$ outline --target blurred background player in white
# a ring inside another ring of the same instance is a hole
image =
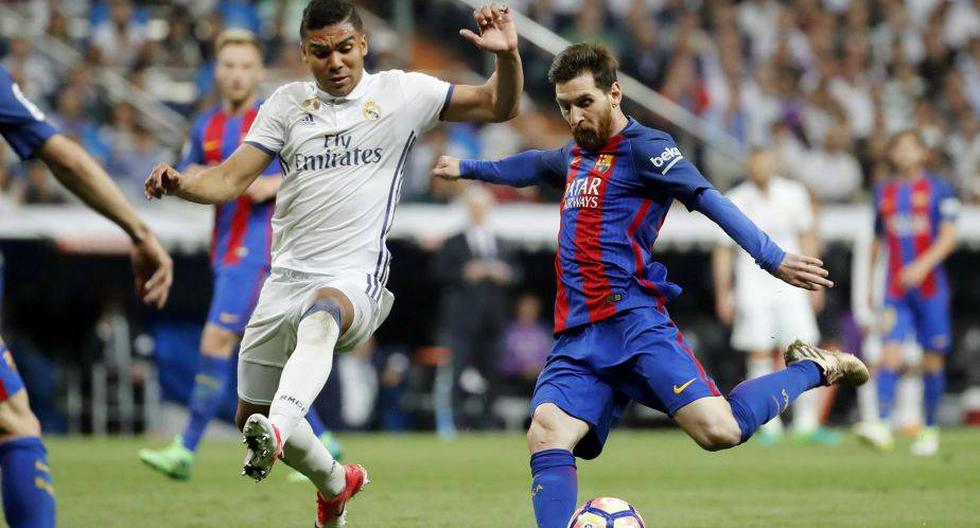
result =
[[[957,221],[960,205],[950,184],[924,170],[928,148],[916,131],[907,130],[894,134],[888,146],[894,177],[874,190],[875,237],[872,247],[870,268],[874,269],[884,246],[887,250],[884,309],[890,327],[884,333],[884,345],[876,377],[880,421],[859,431],[863,439],[878,449],[891,449],[894,445],[890,423],[900,371],[905,366],[903,343],[913,335],[923,350],[922,363],[924,415],[925,427],[911,447],[912,454],[926,456],[937,454],[939,448],[938,411],[945,389],[945,355],[951,348],[950,289],[942,263],[955,249],[957,241]]]
[[[820,337],[814,310],[823,307],[824,291],[810,292],[792,287],[775,279],[756,265],[751,256],[725,236],[725,242],[715,248],[713,262],[716,290],[716,309],[718,317],[726,324],[733,325],[731,344],[735,349],[746,353],[747,361],[746,379],[753,379],[783,368],[781,351],[798,339],[808,342],[818,342]],[[778,162],[773,152],[765,149],[754,149],[746,161],[747,179],[727,193],[727,197],[778,244],[788,251],[817,257],[821,254],[814,213],[808,191],[801,183],[778,176]],[[839,442],[839,434],[820,427],[818,408],[825,388],[804,392],[793,404],[793,437],[799,441],[826,444]],[[780,418],[776,417],[759,430],[759,442],[768,445],[778,442],[784,436]]]
[[[46,119],[45,115],[26,97],[4,68],[0,66],[0,133],[21,159],[38,158],[46,164],[61,183],[90,207],[123,229],[132,241],[131,257],[137,294],[145,303],[161,308],[166,304],[172,279],[172,261],[153,233],[125,200],[120,190],[97,162],[76,143],[58,132]],[[4,517],[11,528],[53,528],[55,524],[55,497],[39,422],[30,408],[27,393],[5,344],[0,338],[0,475],[2,479]]]
[[[370,74],[363,70],[369,44],[355,6],[346,0],[313,0],[305,7],[301,23],[301,55],[314,80],[283,85],[262,106],[243,144],[225,161],[196,174],[183,174],[162,163],[152,171],[145,184],[147,197],[170,195],[201,203],[220,203],[239,197],[277,156],[286,171],[273,219],[272,269],[243,338],[240,355],[238,420],[248,444],[243,473],[260,482],[279,458],[311,479],[318,491],[316,526],[344,525],[346,502],[363,487],[368,477],[362,466],[337,464],[303,418],[330,375],[334,350],[348,351],[363,343],[386,318],[394,297],[386,288],[391,257],[385,243],[397,202],[407,154],[418,136],[440,121],[502,122],[517,115],[523,79],[516,29],[507,6],[485,6],[473,12],[480,34],[464,29],[459,33],[477,47],[496,55],[496,71],[483,86],[455,86],[425,74],[393,70]]]
[[[275,196],[281,184],[282,174],[279,164],[270,164],[266,171],[239,198],[215,206],[215,220],[211,246],[211,263],[214,276],[214,291],[207,320],[201,336],[200,353],[194,388],[188,405],[190,416],[182,434],[176,436],[168,448],[140,450],[139,457],[147,466],[178,481],[190,478],[195,453],[208,424],[217,412],[223,400],[234,363],[233,355],[257,301],[260,289],[269,272],[271,239],[270,221],[275,207]],[[260,107],[259,87],[265,76],[260,44],[254,34],[245,29],[228,29],[215,38],[216,59],[215,81],[220,103],[200,115],[195,121],[177,167],[186,172],[199,171],[230,156],[245,137]],[[323,440],[336,458],[341,450],[314,410],[307,415],[315,434]]]

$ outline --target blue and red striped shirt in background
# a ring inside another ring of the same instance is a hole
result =
[[[270,252],[272,239],[271,220],[275,206],[274,200],[256,204],[245,194],[235,200],[216,205],[214,226],[211,247],[212,267],[216,269],[244,263],[268,267],[270,263]],[[206,165],[217,164],[228,158],[240,145],[255,118],[261,103],[257,102],[238,115],[230,115],[219,106],[200,115],[195,121],[177,169],[183,171],[191,164]],[[281,175],[280,166],[271,162],[263,177]]]
[[[894,299],[903,296],[906,292],[900,281],[900,270],[920,257],[934,243],[943,222],[955,221],[959,213],[960,205],[950,184],[933,175],[924,173],[913,179],[894,179],[878,186],[874,194],[875,216],[875,234],[882,238],[888,251],[887,272],[887,298]],[[947,292],[948,284],[944,269],[940,264],[930,272],[917,290],[923,298],[930,298],[941,292]]]
[[[558,252],[555,263],[558,286],[555,308],[555,333],[608,318],[622,311],[640,307],[655,307],[663,311],[664,304],[678,295],[682,289],[667,280],[667,269],[653,258],[653,247],[673,200],[678,199],[690,210],[699,210],[717,223],[767,270],[774,273],[786,254],[729,201],[720,194],[680,152],[668,134],[642,125],[630,118],[628,125],[597,152],[586,151],[573,142],[560,149],[549,151],[528,151],[500,161],[463,160],[460,166],[462,177],[515,186],[549,183],[565,189],[561,205],[561,223]]]

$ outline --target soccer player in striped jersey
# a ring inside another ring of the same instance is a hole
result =
[[[267,476],[278,458],[309,477],[317,488],[316,527],[344,525],[347,503],[367,482],[367,471],[358,464],[339,465],[312,433],[304,417],[329,376],[335,351],[349,351],[364,343],[388,315],[394,296],[386,289],[391,255],[386,245],[400,191],[407,155],[418,136],[442,121],[500,122],[517,114],[523,79],[516,29],[507,6],[485,6],[474,11],[480,34],[464,29],[460,34],[480,49],[496,55],[496,72],[482,85],[454,85],[422,73],[393,70],[370,73],[363,68],[368,43],[357,9],[349,0],[311,0],[304,11],[300,29],[302,55],[313,79],[283,85],[263,103],[244,142],[228,159],[197,174],[185,174],[163,164],[154,169],[146,181],[146,196],[158,199],[168,194],[203,203],[218,203],[237,198],[277,157],[285,170],[272,222],[273,240],[271,272],[243,336],[239,361],[239,420],[247,446],[243,473],[259,482]]]
[[[190,418],[182,434],[177,436],[168,447],[158,450],[142,449],[138,456],[148,466],[174,479],[189,479],[196,450],[208,424],[217,412],[223,400],[234,363],[233,356],[270,268],[271,221],[282,176],[279,164],[270,164],[263,174],[237,199],[215,205],[215,219],[210,252],[214,281],[212,302],[201,339],[199,363],[189,407]],[[218,105],[202,114],[195,121],[178,167],[182,171],[200,171],[229,157],[241,143],[257,114],[261,103],[258,93],[264,74],[260,45],[252,32],[240,29],[229,29],[215,39],[216,61],[215,78],[220,100]],[[332,438],[315,411],[306,414],[314,433],[339,457],[339,446]]]
[[[549,72],[561,112],[573,131],[574,141],[557,150],[525,152],[499,161],[459,160],[442,156],[433,174],[450,179],[462,178],[518,186],[548,183],[564,188],[556,269],[558,290],[554,313],[556,341],[536,386],[532,402],[533,415],[528,437],[533,479],[531,495],[539,528],[565,528],[575,507],[577,491],[575,456],[591,460],[599,455],[610,430],[632,401],[667,412],[705,450],[732,448],[748,440],[758,428],[782,412],[806,389],[842,382],[857,385],[867,381],[868,369],[851,354],[823,350],[796,340],[784,353],[788,368],[740,384],[726,398],[696,359],[692,348],[668,315],[665,305],[682,290],[667,280],[665,266],[653,260],[652,252],[659,230],[674,199],[708,216],[753,257],[758,266],[793,286],[815,291],[833,285],[818,259],[786,253],[715,189],[682,154],[668,134],[644,126],[625,115],[620,107],[623,94],[616,78],[617,61],[601,45],[577,44],[557,55]]]
[[[120,190],[97,162],[76,143],[59,133],[33,103],[27,99],[5,69],[0,66],[0,133],[21,159],[37,158],[45,163],[61,183],[93,209],[123,229],[132,241],[131,259],[133,264],[137,294],[147,304],[162,308],[166,303],[172,278],[172,261],[152,232],[125,200]],[[53,528],[55,524],[55,496],[39,422],[30,409],[27,394],[7,346],[0,340],[0,485],[3,491],[3,507],[6,523],[12,528]]]
[[[891,327],[885,334],[881,360],[876,373],[880,421],[859,430],[859,435],[873,446],[882,449],[892,449],[893,443],[889,421],[894,405],[899,372],[904,362],[902,347],[905,340],[914,336],[923,350],[922,362],[925,427],[911,447],[912,454],[926,456],[937,454],[939,447],[937,413],[945,388],[945,356],[951,345],[950,296],[948,279],[941,263],[955,250],[957,235],[956,221],[960,207],[951,185],[924,170],[927,146],[916,132],[909,130],[895,134],[890,143],[888,152],[897,177],[877,187],[874,194],[876,238],[872,247],[871,270],[880,256],[883,245],[887,250],[884,310]]]

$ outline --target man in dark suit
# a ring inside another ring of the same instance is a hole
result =
[[[467,208],[469,223],[464,230],[446,241],[434,258],[433,276],[442,287],[440,338],[452,352],[451,374],[443,372],[436,384],[437,425],[441,436],[455,435],[455,425],[485,428],[493,426],[492,405],[496,389],[500,342],[506,319],[510,287],[518,281],[520,272],[513,250],[496,235],[486,220],[495,204],[493,197],[485,188],[473,186],[464,193],[463,198]],[[481,408],[479,414],[463,412],[470,406],[463,405],[471,398],[479,402]]]

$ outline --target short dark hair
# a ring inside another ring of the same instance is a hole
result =
[[[609,92],[613,83],[617,81],[618,61],[605,46],[595,43],[578,43],[567,48],[561,52],[554,58],[548,73],[548,80],[554,84],[567,82],[587,72],[592,73],[596,86],[605,92]]]
[[[311,0],[303,11],[300,33],[301,39],[306,37],[307,31],[321,29],[328,26],[345,22],[350,22],[357,31],[363,32],[363,23],[354,4],[348,0]]]

